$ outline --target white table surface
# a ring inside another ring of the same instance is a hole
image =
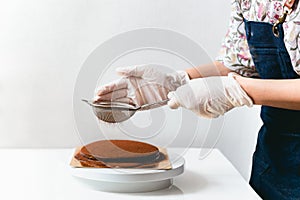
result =
[[[74,149],[0,149],[1,166],[0,167],[0,199],[12,199],[49,200],[71,200],[88,199],[95,200],[99,199],[104,200],[142,200],[146,199],[191,200],[204,200],[211,199],[222,200],[226,199],[230,200],[237,199],[260,199],[238,172],[219,150],[215,149],[204,159],[199,160],[199,155],[200,149],[191,148],[183,155],[186,161],[184,174],[179,176],[174,179],[174,185],[169,189],[146,193],[131,193],[127,194],[117,193],[110,193],[93,190],[87,187],[71,176],[68,165]]]

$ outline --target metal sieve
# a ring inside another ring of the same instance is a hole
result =
[[[110,123],[117,123],[122,122],[128,119],[134,115],[136,111],[140,110],[144,110],[153,108],[166,104],[169,99],[167,99],[157,102],[140,106],[137,107],[130,104],[119,102],[95,102],[84,99],[81,100],[85,102],[93,108],[93,111],[96,116],[99,120],[104,121]]]

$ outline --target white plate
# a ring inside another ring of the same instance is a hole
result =
[[[184,164],[185,162],[183,157],[174,153],[169,152],[169,158],[172,165],[172,169],[168,170],[162,170],[140,169],[125,169],[87,168],[76,168],[70,167],[71,173],[74,177],[83,183],[94,189],[103,191],[114,192],[147,192],[166,188],[172,186],[173,178],[183,173],[184,171]]]

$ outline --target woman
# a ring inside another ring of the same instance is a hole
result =
[[[263,199],[300,199],[300,128],[299,123],[300,113],[300,55],[298,39],[300,30],[300,18],[298,5],[298,0],[259,0],[255,1],[247,0],[232,0],[232,11],[229,28],[224,40],[220,54],[214,63],[187,69],[183,71],[170,72],[157,65],[146,65],[121,68],[117,70],[123,78],[100,88],[95,100],[109,100],[126,101],[140,105],[164,99],[169,98],[168,105],[172,108],[183,107],[191,110],[202,117],[217,117],[236,107],[255,104],[262,105],[261,116],[264,123],[259,132],[256,150],[253,156],[253,163],[250,184]]]

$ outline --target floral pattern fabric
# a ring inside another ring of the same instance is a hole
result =
[[[253,77],[258,77],[247,43],[246,34],[244,28],[243,17],[250,21],[255,21],[266,22],[274,24],[283,12],[283,7],[285,0],[231,0],[231,13],[228,31],[227,32],[224,38],[220,52],[217,60],[221,62],[230,69],[244,76]],[[284,41],[292,62],[293,67],[296,73],[300,75],[300,39],[299,41],[300,33],[300,16],[298,16],[300,4],[299,4],[298,8],[293,11],[287,18],[285,23],[283,24],[284,32]]]

